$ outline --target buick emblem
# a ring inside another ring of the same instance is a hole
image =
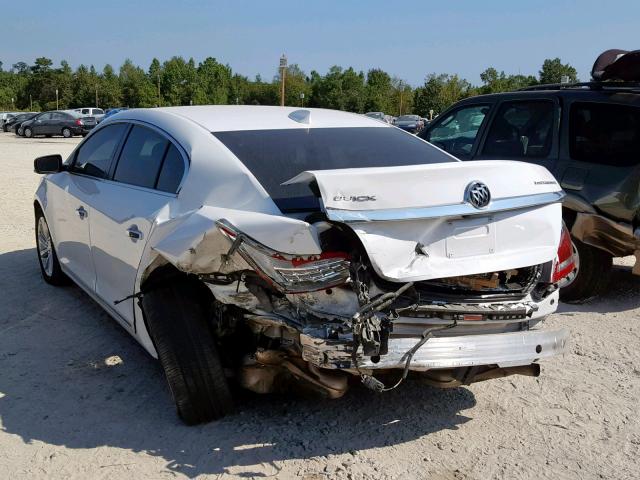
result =
[[[465,192],[465,201],[469,203],[476,208],[479,209],[485,208],[490,203],[491,197],[490,191],[486,184],[482,182],[478,181],[473,181],[467,185]]]

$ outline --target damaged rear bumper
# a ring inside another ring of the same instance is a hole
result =
[[[567,329],[550,330],[543,329],[504,333],[438,337],[432,338],[415,353],[411,362],[410,370],[423,371],[438,369],[491,365],[502,367],[529,365],[539,360],[558,355],[564,352],[569,334]],[[349,346],[342,343],[328,341],[301,334],[302,357],[314,365],[324,368],[350,369],[355,367],[351,361],[351,352]],[[358,356],[358,369],[367,370],[405,368],[405,355],[416,343],[416,338],[390,338],[388,344],[388,353],[377,358],[364,357]]]

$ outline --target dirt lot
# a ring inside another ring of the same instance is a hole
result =
[[[640,446],[640,278],[631,276],[632,259],[618,260],[609,294],[585,305],[563,305],[547,322],[554,327],[568,327],[573,334],[567,355],[545,363],[540,378],[513,377],[450,390],[438,390],[411,382],[392,392],[380,395],[355,387],[342,399],[335,401],[248,395],[242,399],[238,413],[221,421],[198,427],[185,427],[178,421],[158,364],[77,287],[49,287],[40,278],[34,246],[32,200],[38,177],[32,172],[34,156],[50,153],[68,154],[79,140],[48,139],[22,139],[0,134],[0,478],[167,478],[174,477],[245,478],[462,479],[547,479],[638,478]]]

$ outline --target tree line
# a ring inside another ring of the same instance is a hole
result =
[[[100,72],[92,66],[79,65],[74,71],[65,60],[56,68],[51,60],[45,57],[38,57],[32,65],[20,61],[6,70],[0,61],[0,109],[41,111],[92,106],[104,108],[126,106],[131,108],[162,106],[214,104],[276,105],[280,103],[279,74],[265,81],[258,75],[253,79],[234,72],[229,65],[220,64],[215,58],[209,57],[198,63],[176,56],[162,62],[154,58],[146,71],[127,58],[118,70],[108,64]],[[423,85],[414,88],[407,82],[380,69],[371,69],[365,72],[333,65],[324,75],[314,70],[307,74],[296,64],[288,66],[285,73],[286,85],[285,104],[291,106],[321,107],[356,112],[381,111],[394,116],[411,113],[427,117],[432,110],[436,115],[453,103],[473,95],[509,91],[541,83],[559,83],[565,75],[572,82],[578,81],[576,69],[556,58],[545,60],[537,75],[508,75],[491,67],[480,74],[481,85],[476,85],[454,74],[427,74]]]

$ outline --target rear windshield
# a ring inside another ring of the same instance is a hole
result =
[[[214,132],[213,134],[244,163],[283,211],[310,210],[317,209],[319,205],[307,185],[280,185],[303,171],[310,170],[418,165],[456,161],[429,144],[396,128],[364,127],[347,128],[323,128]]]

